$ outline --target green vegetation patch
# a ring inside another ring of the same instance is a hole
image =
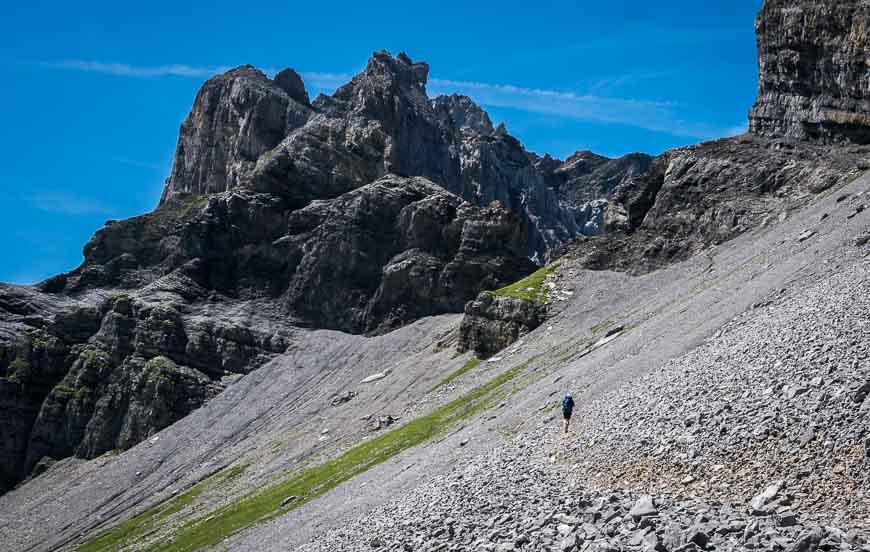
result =
[[[179,213],[182,218],[187,218],[193,211],[202,207],[208,203],[209,195],[192,194],[182,198]]]
[[[288,478],[216,511],[204,519],[193,521],[180,528],[170,542],[156,544],[147,550],[153,552],[180,552],[197,550],[211,546],[240,531],[283,514],[308,502],[356,476],[408,449],[435,438],[457,423],[473,416],[502,398],[507,391],[503,386],[516,377],[527,364],[516,367],[427,415],[415,419],[405,425],[357,445],[331,460],[319,465],[303,469]],[[87,550],[103,550],[101,547]],[[286,503],[291,496],[296,498]]]
[[[74,395],[76,390],[66,385],[60,384],[54,388],[54,392],[59,394],[66,395]]]
[[[25,359],[18,357],[11,362],[9,366],[9,374],[7,379],[17,381],[28,376],[30,372],[30,365]]]
[[[168,381],[173,381],[177,378],[178,368],[176,364],[170,359],[164,356],[157,356],[147,361],[144,367],[144,371],[148,382],[153,383]]]
[[[510,285],[493,292],[495,295],[516,298],[540,303],[547,299],[547,294],[543,287],[544,282],[547,276],[555,272],[559,265],[558,262],[544,267],[523,279]]]
[[[24,331],[30,341],[30,343],[33,349],[50,349],[59,345],[57,338],[52,336],[41,329],[28,328]]]
[[[102,350],[97,347],[90,344],[88,344],[83,347],[79,353],[79,357],[85,360],[90,366],[97,367],[101,366],[105,367],[109,365],[109,356]]]
[[[236,465],[198,483],[185,492],[130,519],[78,547],[75,552],[102,552],[115,551],[131,544],[160,526],[163,521],[187,507],[206,490],[218,484],[224,483],[241,475],[247,469],[248,465]]]
[[[475,357],[470,360],[460,368],[449,375],[431,390],[430,392],[446,386],[478,366],[481,362],[481,360]]]

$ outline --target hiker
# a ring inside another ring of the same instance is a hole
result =
[[[564,421],[564,430],[567,434],[569,427],[570,421],[572,414],[574,406],[574,401],[570,392],[566,394],[566,395],[562,402],[562,410]]]

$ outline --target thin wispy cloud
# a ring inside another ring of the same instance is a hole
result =
[[[135,66],[124,63],[104,62],[88,60],[64,60],[59,62],[46,62],[39,64],[48,68],[135,78],[175,77],[206,78],[231,70],[232,66],[193,66],[185,64],[176,64],[153,66]],[[342,73],[314,72],[304,72],[299,73],[307,83],[319,88],[335,88],[349,81],[353,75]],[[266,68],[262,71],[270,76],[274,76],[279,70],[275,68]]]
[[[707,139],[714,138],[722,135],[723,130],[710,125],[682,120],[679,116],[676,103],[667,101],[615,98],[610,97],[551,90],[518,87],[514,85],[432,79],[432,88],[444,93],[460,93],[470,96],[480,104],[554,115],[592,122],[626,125],[688,138]]]
[[[98,215],[111,216],[115,214],[115,209],[100,201],[67,192],[53,191],[44,191],[29,196],[25,198],[29,204],[38,209],[51,213],[76,216],[89,215]]]
[[[142,78],[168,76],[189,77],[206,77],[226,71],[227,67],[200,67],[181,64],[176,64],[146,67],[134,66],[123,63],[109,63],[96,61],[76,60],[65,60],[60,62],[52,62],[42,64],[51,68],[112,75],[118,76]]]
[[[611,97],[589,93],[583,94],[566,91],[521,87],[510,84],[500,84],[432,78],[429,82],[429,90],[435,94],[459,93],[469,96],[484,106],[500,107],[565,117],[591,122],[626,125],[686,138],[709,139],[725,135],[733,129],[720,129],[712,125],[684,120],[679,115],[677,103],[665,101]],[[170,76],[203,78],[227,71],[229,66],[195,66],[180,64],[153,66],[132,66],[128,64],[78,60],[66,60],[61,62],[42,64],[50,68],[107,74],[124,77],[147,78]],[[331,90],[350,80],[352,75],[341,73],[303,72],[301,74],[307,85],[322,90]],[[271,76],[277,72],[273,67],[263,71]],[[615,77],[617,85],[620,77]]]
[[[592,95],[604,95],[611,94],[615,91],[624,89],[627,86],[637,86],[642,82],[657,79],[662,79],[673,74],[673,72],[661,71],[656,72],[635,72],[609,76],[595,80],[588,85],[585,89],[586,93]]]

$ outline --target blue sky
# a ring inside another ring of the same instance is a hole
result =
[[[202,81],[215,70],[247,63],[269,70],[290,66],[303,73],[310,93],[329,90],[363,67],[371,52],[380,49],[406,53],[431,65],[429,93],[464,92],[480,102],[532,151],[564,157],[583,148],[612,156],[638,150],[651,153],[741,131],[758,86],[753,21],[762,0],[730,0],[726,2],[611,0],[607,2],[407,2],[262,2],[258,1],[44,2],[38,1],[5,3],[0,21],[0,61],[5,77],[0,96],[2,113],[0,183],[0,282],[31,283],[78,266],[85,241],[108,219],[127,217],[153,209],[170,168],[178,129]]]

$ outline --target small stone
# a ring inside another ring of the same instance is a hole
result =
[[[808,390],[807,388],[802,386],[796,385],[789,385],[784,392],[785,399],[791,400],[807,392]]]
[[[807,230],[798,236],[797,241],[799,242],[803,242],[813,237],[816,233],[816,231],[811,230]]]
[[[361,384],[365,384],[377,381],[383,379],[387,377],[388,373],[384,372],[372,374],[360,381]]]
[[[786,511],[781,513],[777,515],[777,522],[780,527],[791,527],[797,525],[797,516],[794,512],[790,511]]]
[[[561,513],[559,513],[551,517],[556,521],[568,525],[575,526],[581,524],[581,520],[576,517]]]
[[[854,403],[862,403],[870,394],[870,380],[859,387],[854,391],[852,395],[852,399]]]
[[[811,428],[807,428],[800,434],[799,441],[800,447],[803,447],[814,440],[816,436],[815,431]]]
[[[353,399],[357,394],[353,391],[347,391],[333,398],[331,402],[331,406],[338,406],[347,402]]]
[[[691,530],[687,539],[688,543],[693,543],[702,549],[706,547],[710,539],[708,535],[702,531],[698,530]]]
[[[751,500],[750,505],[753,513],[759,512],[761,513],[765,512],[764,507],[778,495],[781,490],[784,483],[783,481],[778,481],[768,486],[762,493],[757,495]]]
[[[639,498],[631,509],[629,513],[630,516],[637,520],[644,516],[658,515],[658,511],[654,505],[652,497],[648,495],[644,495]]]
[[[752,538],[759,533],[760,527],[758,521],[752,520],[746,527],[743,534],[743,541],[746,542]]]
[[[820,529],[814,529],[803,533],[800,535],[794,545],[790,550],[790,552],[811,552],[816,550],[823,537]]]

